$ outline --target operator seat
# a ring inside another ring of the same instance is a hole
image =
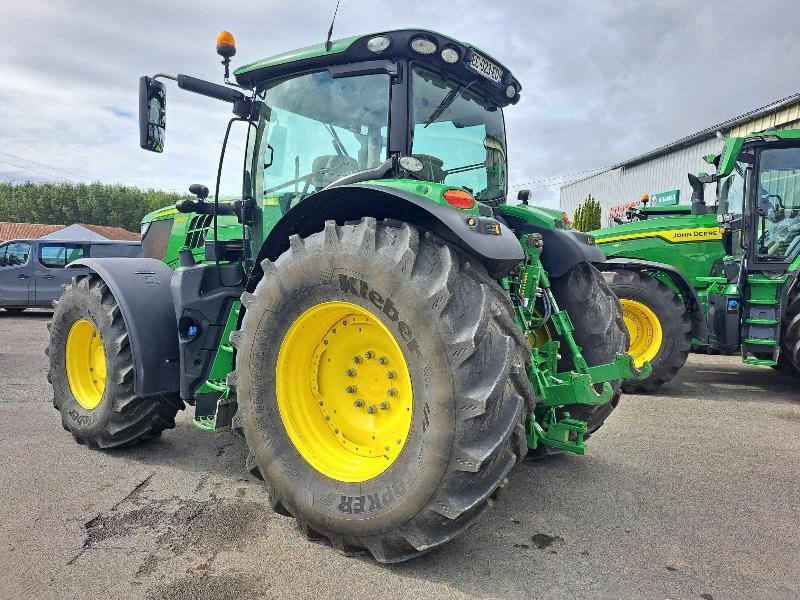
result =
[[[310,180],[312,186],[318,191],[340,178],[360,170],[357,160],[349,156],[331,155],[323,155],[314,159],[312,166],[312,172]]]

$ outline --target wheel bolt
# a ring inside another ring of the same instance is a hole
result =
[[[357,391],[357,387],[353,385],[351,385],[346,388],[346,392],[352,394],[356,392]]]
[[[353,363],[357,364],[361,364],[362,362],[362,357],[358,355],[357,355],[353,357]]]
[[[390,450],[389,446],[385,446],[384,449],[384,450],[388,452]]]
[[[374,414],[376,411],[376,406],[374,405],[372,405],[367,408],[367,412],[370,414]]]
[[[378,363],[382,365],[384,365],[388,364],[388,358],[384,356],[378,359]]]
[[[393,379],[396,377],[396,373],[397,372],[389,370],[391,371],[387,371],[386,377],[389,379]]]
[[[345,374],[349,377],[354,377],[356,374],[357,373],[355,369],[348,369]]]
[[[359,408],[363,407],[365,403],[364,400],[360,399],[358,399],[354,402],[354,406],[358,408]]]
[[[384,401],[379,404],[381,410],[387,410],[389,407],[389,403],[386,401]]]
[[[387,394],[389,397],[393,397],[397,395],[397,390],[394,388],[389,388],[391,389],[387,390]]]
[[[375,354],[375,353],[371,351],[367,351],[364,356],[366,357],[364,358],[370,359],[374,358]]]

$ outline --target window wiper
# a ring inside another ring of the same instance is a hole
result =
[[[331,135],[334,148],[338,155],[341,156],[349,157],[348,153],[337,133],[332,125],[325,123],[324,125]]]
[[[474,80],[465,86],[461,84],[458,88],[454,88],[445,96],[441,102],[431,114],[425,123],[423,128],[427,128],[431,124],[446,111],[455,100],[460,92],[464,91],[470,88],[478,80]]]

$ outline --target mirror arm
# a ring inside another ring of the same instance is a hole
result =
[[[178,81],[177,76],[172,75],[163,73],[158,73],[154,75],[153,74],[152,79],[160,79],[158,78],[172,80],[177,82]]]

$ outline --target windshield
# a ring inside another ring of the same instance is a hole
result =
[[[308,195],[321,190],[338,179],[355,172],[376,167],[386,160],[389,94],[389,75],[373,74],[336,78],[324,71],[299,76],[274,85],[259,94],[262,101],[262,116],[258,124],[256,150],[260,166],[255,169],[255,183],[256,197],[261,197],[264,205],[277,205],[284,212]]]
[[[461,84],[446,79],[415,64],[412,70],[412,120],[413,126],[412,155],[422,161],[424,168],[421,174],[427,180],[463,188],[471,192],[479,201],[490,201],[504,197],[506,192],[506,154],[504,125],[502,110],[470,89],[471,83]]]
[[[759,166],[759,186],[756,210],[758,221],[758,238],[757,251],[760,256],[776,260],[791,260],[800,255],[800,148],[772,148],[763,150],[760,155]]]

